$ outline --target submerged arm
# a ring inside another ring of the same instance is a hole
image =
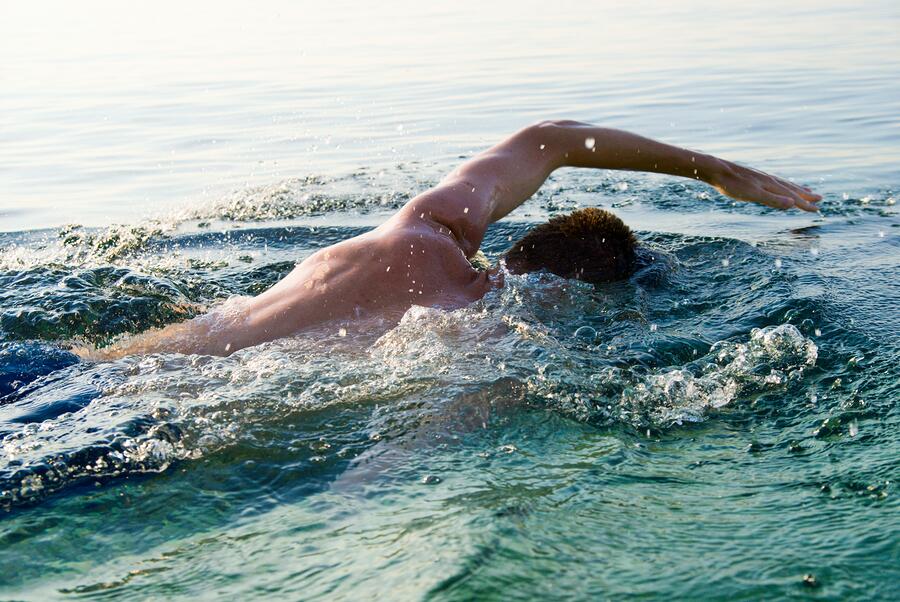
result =
[[[400,214],[428,215],[454,232],[467,255],[477,250],[487,226],[508,214],[535,193],[553,171],[560,167],[580,167],[655,172],[696,179],[706,182],[732,198],[758,203],[781,209],[795,207],[808,211],[818,211],[815,202],[822,198],[808,189],[771,175],[706,154],[662,143],[628,132],[571,121],[548,121],[527,127],[495,146],[481,153],[450,174],[435,188],[413,199]]]

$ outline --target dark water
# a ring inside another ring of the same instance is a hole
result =
[[[0,102],[0,599],[497,599],[896,599],[900,594],[900,310],[900,286],[898,10],[875,0],[854,6],[826,3],[742,5],[635,3],[626,7],[483,5],[359,7],[279,3],[270,10],[212,10],[163,4],[151,10],[87,3],[83,9],[28,5],[2,23],[4,92]],[[529,121],[550,116],[594,120],[710,150],[790,177],[823,193],[822,215],[783,213],[729,201],[694,183],[643,175],[562,171],[528,204],[489,231],[483,251],[491,261],[531,225],[573,207],[595,205],[614,210],[636,229],[656,260],[628,281],[596,288],[543,275],[508,278],[506,288],[454,313],[415,307],[389,332],[354,338],[335,332],[272,342],[224,358],[160,354],[103,362],[81,361],[67,349],[76,344],[107,345],[115,338],[194,316],[234,295],[259,294],[313,251],[373,227],[469,154]]]

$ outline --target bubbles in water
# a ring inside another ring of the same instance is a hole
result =
[[[581,326],[574,332],[574,338],[592,342],[597,338],[597,333],[595,329],[589,326]]]
[[[814,343],[804,337],[792,324],[753,330],[747,343],[722,342],[712,346],[708,354],[683,367],[653,370],[647,373],[626,368],[608,367],[594,373],[587,384],[578,384],[582,379],[570,370],[544,370],[528,380],[530,390],[545,403],[577,418],[593,422],[623,421],[639,426],[667,426],[703,420],[707,411],[729,405],[744,394],[783,386],[791,380],[800,378],[806,368],[815,364],[819,352]]]

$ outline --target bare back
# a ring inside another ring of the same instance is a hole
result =
[[[451,229],[433,220],[413,215],[408,211],[399,213],[376,229],[321,250],[301,262],[288,276],[260,295],[251,299],[235,299],[198,318],[139,335],[101,352],[85,352],[84,355],[98,359],[109,359],[133,353],[151,353],[161,351],[226,355],[240,349],[316,327],[332,325],[336,331],[346,325],[369,318],[383,318],[382,324],[394,325],[411,306],[418,305],[448,309],[462,307],[480,298],[497,283],[492,277],[497,271],[478,271],[472,267]]]

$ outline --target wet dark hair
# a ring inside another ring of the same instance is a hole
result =
[[[624,279],[631,275],[635,268],[635,254],[636,240],[630,228],[611,212],[594,208],[585,208],[566,215],[553,217],[546,223],[536,226],[510,248],[505,255],[507,270],[516,274],[542,270],[546,270],[564,278],[571,278],[593,283],[601,283]]]

